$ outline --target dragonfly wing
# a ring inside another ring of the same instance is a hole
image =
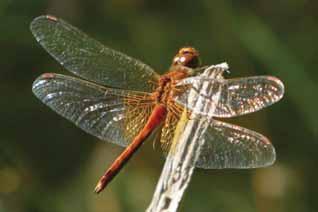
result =
[[[33,93],[44,103],[59,114],[66,118],[88,133],[92,134],[102,140],[105,140],[122,146],[126,146],[142,127],[146,122],[152,109],[152,101],[148,93],[140,92],[136,92],[118,89],[103,87],[87,81],[72,77],[51,73],[45,73],[33,82]],[[138,115],[133,118],[128,118],[127,114],[132,114],[139,108]]]
[[[274,163],[276,156],[274,148],[268,139],[262,135],[258,133],[245,128],[230,124],[215,120],[213,120],[204,136],[206,140],[196,166],[200,168],[209,169],[237,168],[235,169],[254,168],[268,166]]]
[[[104,46],[96,40],[89,37],[78,29],[64,21],[51,16],[40,16],[32,21],[30,28],[33,34],[39,43],[62,65],[71,72],[85,79],[96,82],[103,85],[141,91],[149,91],[152,85],[148,81],[157,81],[159,76],[151,67],[139,61],[124,54]]]
[[[160,136],[160,141],[161,147],[164,153],[166,156],[172,146],[173,149],[175,147],[171,145],[174,143],[172,143],[175,132],[178,122],[180,118],[180,114],[182,113],[183,108],[179,105],[174,102],[168,105],[168,112],[163,125],[162,128]]]
[[[232,117],[254,112],[271,105],[278,101],[283,97],[284,91],[284,86],[282,82],[277,78],[270,76],[253,76],[255,77],[250,77],[226,80],[222,86],[222,91],[213,116],[216,117]]]
[[[211,117],[219,117],[224,118],[229,117],[233,117],[257,111],[278,101],[283,97],[284,91],[284,84],[278,79],[271,76],[256,76],[252,77],[241,78],[225,80],[227,79],[216,79],[195,77],[189,78],[184,80],[182,86],[184,85],[188,86],[191,85],[192,89],[187,90],[180,95],[176,97],[176,101],[181,104],[200,114],[207,115]],[[200,91],[201,87],[200,86],[205,82],[209,82],[209,86],[205,87],[206,91],[204,95],[201,99],[203,104],[208,105],[201,111],[195,111],[194,104],[187,102],[187,101],[190,90]],[[214,110],[210,110],[211,107],[215,108]]]

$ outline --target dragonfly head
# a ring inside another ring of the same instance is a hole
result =
[[[185,66],[189,68],[196,68],[200,66],[201,64],[200,58],[199,57],[199,53],[195,48],[191,47],[185,47],[181,48],[173,59],[172,66],[179,65]]]

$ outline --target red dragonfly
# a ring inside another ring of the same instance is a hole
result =
[[[165,74],[159,75],[149,66],[140,61],[105,46],[66,22],[53,16],[40,16],[32,21],[31,30],[37,41],[65,68],[83,79],[52,73],[46,73],[37,78],[33,84],[33,92],[41,101],[85,131],[103,140],[126,147],[101,178],[94,190],[98,193],[103,190],[106,186],[147,139],[156,138],[160,141],[163,151],[167,152],[171,149],[174,132],[178,121],[184,108],[194,109],[186,103],[186,98],[193,83],[202,81],[209,82],[212,88],[205,98],[206,104],[215,107],[212,114],[202,111],[194,111],[206,116],[224,118],[233,117],[257,111],[276,102],[282,98],[284,91],[284,86],[280,80],[271,76],[257,76],[233,79],[224,79],[222,70],[216,69],[214,77],[206,78],[201,78],[197,76],[205,68],[200,66],[200,60],[198,51],[191,47],[181,48],[173,59],[172,64]],[[204,136],[206,140],[196,166],[205,169],[238,168],[253,168],[271,165],[275,159],[275,150],[267,138],[256,132],[237,126],[219,121],[214,119]],[[219,95],[218,101],[214,96]]]

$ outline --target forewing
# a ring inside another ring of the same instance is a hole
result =
[[[96,40],[89,37],[78,29],[64,21],[51,16],[40,16],[32,21],[30,28],[33,34],[37,40],[60,64],[73,73],[88,80],[96,82],[103,85],[141,91],[149,91],[152,85],[148,81],[157,81],[159,77],[151,67],[139,61],[124,54],[104,46]]]
[[[224,80],[222,87],[221,95],[214,112],[214,117],[232,117],[254,112],[273,104],[278,101],[283,97],[284,91],[284,86],[282,82],[277,78],[270,76],[253,76],[255,77],[250,77],[234,79]]]
[[[45,73],[33,82],[33,92],[40,100],[56,112],[69,120],[85,131],[101,139],[123,146],[127,145],[143,126],[149,116],[153,103],[148,93],[140,92],[136,92],[118,89],[103,87],[87,81],[72,77],[51,73]],[[139,108],[139,116],[133,117],[128,120],[127,117],[131,110]]]
[[[196,166],[200,168],[209,169],[214,169],[233,168],[237,169],[254,168],[268,166],[273,164],[275,160],[275,149],[267,138],[258,133],[245,128],[230,124],[215,120],[213,120],[204,136],[206,140]]]
[[[182,86],[191,86],[191,88],[185,91],[176,97],[176,101],[181,104],[200,114],[207,115],[211,117],[219,117],[223,118],[228,117],[233,117],[257,111],[270,105],[278,101],[283,97],[284,91],[284,84],[278,79],[271,76],[255,76],[253,77],[240,78],[227,80],[225,79],[217,79],[194,77],[183,80]],[[207,105],[204,111],[196,111],[193,105],[187,101],[187,97],[191,89],[199,92],[199,88],[195,87],[196,85],[200,85],[204,82],[210,82],[205,94],[203,104]],[[209,107],[215,107],[215,110],[210,110]]]

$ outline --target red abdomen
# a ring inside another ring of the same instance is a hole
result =
[[[98,193],[104,189],[107,185],[117,174],[123,167],[132,156],[139,148],[155,128],[159,126],[164,120],[166,116],[167,112],[167,110],[165,106],[161,104],[157,104],[154,108],[147,122],[144,127],[134,139],[126,148],[121,154],[113,163],[111,166],[100,179],[95,189],[95,192]]]

